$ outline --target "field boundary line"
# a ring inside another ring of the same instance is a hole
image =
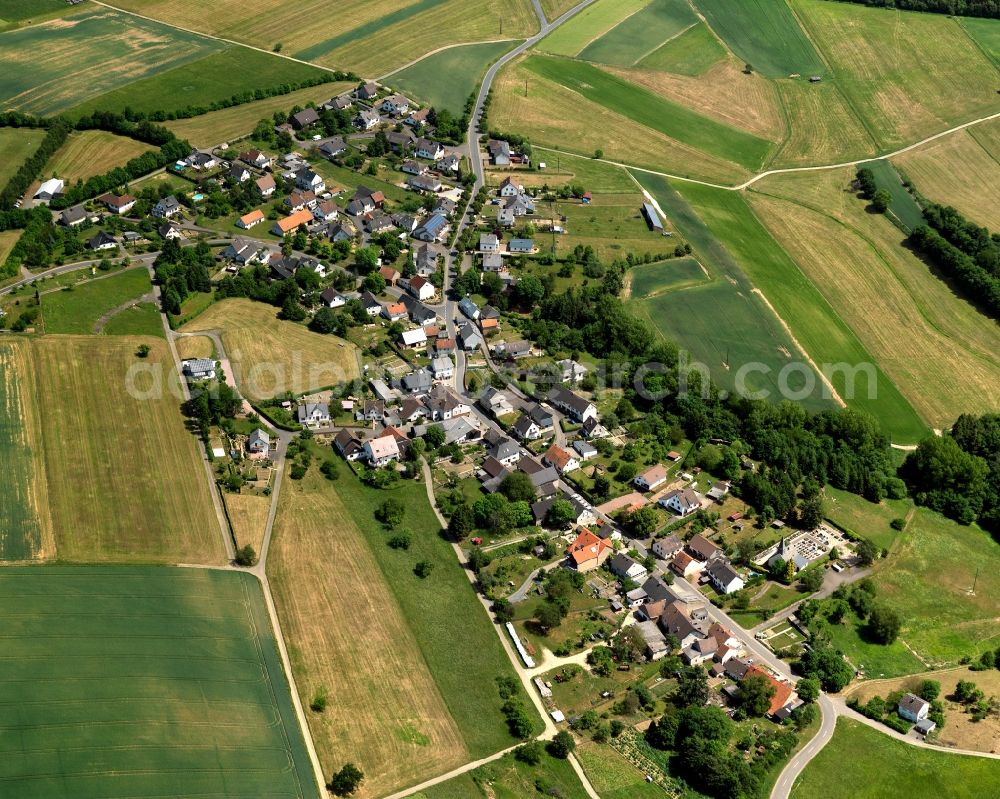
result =
[[[633,16],[646,9],[651,4],[650,0],[646,4],[624,17],[609,28],[599,33],[591,39],[586,42],[573,56],[567,56],[568,58],[577,59],[586,48],[621,25]],[[548,51],[544,51],[553,55],[559,55]],[[579,59],[591,63],[585,59]]]
[[[375,80],[381,82],[406,69],[413,66],[434,55],[454,48],[472,46],[482,44],[496,44],[508,42],[522,42],[526,40],[515,37],[505,37],[478,41],[459,42],[446,45],[436,48],[405,64],[396,68],[389,72],[375,78]]]
[[[648,57],[667,44],[683,35],[700,23],[697,21],[690,24],[676,33],[670,36],[648,51],[640,55],[629,67],[635,67],[643,60]]]

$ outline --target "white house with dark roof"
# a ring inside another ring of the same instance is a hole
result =
[[[331,416],[328,404],[324,403],[300,403],[297,409],[297,419],[299,423],[309,427],[312,427],[330,423]]]
[[[686,489],[675,490],[670,492],[658,501],[661,506],[679,516],[686,516],[697,511],[701,508],[701,501],[699,496],[693,489],[685,488]]]
[[[729,562],[723,559],[719,559],[709,565],[706,571],[714,587],[722,594],[729,594],[740,590],[745,586],[745,582],[740,575]]]

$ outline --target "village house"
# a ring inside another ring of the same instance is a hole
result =
[[[289,121],[294,129],[300,131],[315,123],[319,120],[318,112],[313,108],[306,108],[289,116]]]
[[[263,176],[255,181],[255,188],[258,194],[263,198],[268,198],[276,191],[276,183],[272,175],[268,174]]]
[[[282,219],[275,221],[270,231],[276,235],[283,236],[298,229],[301,225],[308,226],[313,222],[314,218],[311,210],[304,208]]]
[[[532,239],[523,239],[517,238],[509,241],[508,246],[508,252],[514,254],[529,254],[534,252],[535,246]]]
[[[648,575],[648,571],[644,565],[625,553],[620,552],[613,557],[610,563],[610,568],[612,572],[620,578],[639,582],[645,579]]]
[[[507,176],[501,183],[499,189],[499,196],[504,197],[513,197],[523,192],[523,188],[519,179],[515,176]]]
[[[163,219],[167,219],[182,211],[182,206],[174,195],[170,195],[160,199],[156,204],[151,211],[152,216]]]
[[[433,385],[433,378],[431,374],[425,370],[421,369],[404,376],[400,382],[402,389],[410,394],[416,395],[428,393]]]
[[[182,236],[181,230],[175,223],[164,223],[157,228],[157,231],[160,236],[166,240],[179,240]]]
[[[136,198],[130,195],[117,195],[108,193],[97,198],[97,201],[102,203],[110,212],[119,215],[125,214],[132,209],[137,201]]]
[[[414,155],[418,157],[433,161],[436,161],[444,156],[445,152],[443,145],[438,142],[425,138],[418,138],[414,146]]]
[[[262,222],[265,221],[265,216],[262,210],[257,209],[240,217],[236,224],[239,227],[243,229],[249,229]]]
[[[429,368],[435,380],[450,380],[454,373],[454,365],[450,357],[445,355],[440,355],[432,359]]]
[[[262,428],[257,428],[249,435],[246,445],[246,450],[250,459],[255,460],[268,459],[270,452],[270,439],[268,434]]]
[[[354,431],[347,428],[342,428],[337,434],[334,439],[334,446],[343,458],[349,461],[355,461],[361,458],[365,454],[363,442]]]
[[[698,560],[686,551],[682,550],[675,555],[671,562],[670,567],[675,573],[682,577],[687,578],[700,572],[705,566],[704,562]]]
[[[198,359],[190,359],[182,361],[182,372],[186,378],[196,380],[202,380],[214,378],[216,373],[216,360],[200,358]]]
[[[238,264],[244,265],[254,263],[258,258],[258,253],[261,248],[258,243],[250,240],[236,237],[222,253],[223,257]]]
[[[411,175],[418,176],[426,174],[429,170],[429,166],[411,159],[403,161],[400,167],[400,171]]]
[[[361,130],[365,131],[370,130],[376,127],[380,124],[381,120],[379,113],[373,110],[363,108],[358,111],[353,121],[354,126]]]
[[[407,114],[412,103],[409,99],[402,95],[397,93],[385,97],[380,105],[380,109],[385,113],[395,115],[402,115]]]
[[[372,467],[379,468],[387,465],[393,461],[399,460],[400,454],[398,442],[392,434],[379,436],[364,443],[364,457]]]
[[[926,718],[930,710],[930,706],[928,702],[917,696],[911,693],[906,693],[899,701],[897,710],[900,717],[911,722],[916,723]]]
[[[420,300],[429,300],[433,298],[436,292],[435,288],[431,282],[425,278],[418,275],[409,280],[408,291]]]
[[[511,166],[511,153],[509,143],[504,140],[497,140],[493,139],[488,141],[487,148],[491,164],[495,166]]]
[[[190,154],[186,160],[187,165],[194,169],[199,171],[206,170],[210,170],[216,167],[219,162],[215,156],[208,152],[195,151]]]
[[[347,151],[348,147],[347,143],[343,136],[334,136],[320,144],[318,149],[321,155],[328,159],[332,159],[342,154]]]
[[[556,361],[555,365],[560,371],[560,382],[567,382],[574,383],[578,382],[584,378],[589,370],[586,367],[571,359],[563,359]]]
[[[330,423],[331,417],[329,406],[325,403],[301,403],[297,408],[296,415],[297,421],[301,424],[308,427],[315,427]]]
[[[572,508],[574,513],[569,524],[575,527],[584,527],[594,523],[596,519],[592,508],[585,504],[579,496],[560,491],[557,495],[540,500],[531,505],[531,510],[537,524],[543,524],[550,509],[557,500],[562,500],[568,502]]]
[[[478,249],[480,253],[494,253],[499,251],[499,242],[497,236],[491,233],[482,233],[480,235]]]
[[[574,453],[561,447],[556,444],[552,444],[543,456],[543,462],[557,469],[561,475],[562,474],[578,469],[580,464]]]
[[[600,538],[588,529],[583,529],[572,543],[568,547],[566,552],[571,564],[578,572],[588,572],[599,568],[611,555],[613,551],[612,544],[608,541]]]
[[[745,585],[744,580],[728,561],[723,559],[718,559],[708,565],[706,572],[715,588],[722,594],[729,594],[742,589]]]
[[[270,167],[273,162],[270,156],[257,149],[253,149],[243,152],[239,155],[239,160],[258,169],[265,169]]]
[[[304,191],[311,191],[317,194],[325,191],[326,187],[325,180],[320,175],[310,168],[303,168],[296,173],[295,178],[296,187]]]
[[[446,233],[449,227],[449,223],[446,217],[435,212],[413,231],[413,237],[422,242],[435,242],[441,240]]]
[[[575,422],[584,422],[591,418],[596,418],[598,414],[594,404],[573,392],[561,387],[555,387],[549,392],[548,399],[551,404],[571,417]]]
[[[235,183],[242,183],[250,179],[253,173],[244,165],[239,163],[233,163],[232,165],[226,173],[227,179]]]
[[[413,329],[403,331],[400,335],[400,343],[402,347],[409,349],[425,349],[427,342],[427,337],[423,328],[418,327]]]
[[[436,193],[442,189],[442,182],[436,177],[429,174],[423,175],[413,175],[408,179],[407,183],[410,188],[416,191],[424,193]]]
[[[395,321],[399,321],[407,317],[407,310],[405,305],[400,302],[395,302],[383,306],[382,311],[383,316],[391,322]]]
[[[437,384],[431,390],[426,402],[432,420],[441,421],[471,413],[471,408],[461,396],[448,386],[441,384]]]
[[[708,562],[723,556],[722,550],[700,533],[693,536],[687,543],[687,549],[697,558],[703,561]]]
[[[646,492],[654,491],[667,482],[667,472],[666,467],[661,464],[656,464],[635,477],[633,481],[634,485],[641,491]]]
[[[322,292],[320,296],[321,303],[328,308],[337,308],[346,305],[346,297],[331,286]]]
[[[660,499],[658,502],[664,508],[680,516],[686,516],[698,511],[701,507],[701,503],[699,495],[692,489],[686,488],[672,491]]]
[[[332,200],[318,201],[312,211],[313,215],[316,220],[320,222],[330,222],[338,218],[339,210],[337,203]]]
[[[363,83],[355,90],[354,94],[357,99],[366,100],[370,100],[376,97],[378,93],[378,85],[373,81],[368,81]]]
[[[103,231],[99,231],[96,235],[91,238],[86,242],[85,247],[90,250],[99,251],[114,250],[118,248],[118,243],[115,237]]]

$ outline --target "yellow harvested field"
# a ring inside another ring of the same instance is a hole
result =
[[[48,486],[49,505],[59,558],[64,561],[95,562],[222,563],[225,556],[221,531],[195,437],[187,430],[180,412],[180,395],[171,390],[173,364],[165,341],[156,338],[71,336],[52,336],[33,341],[37,407],[45,409],[42,441]],[[135,350],[141,342],[151,347],[148,359],[136,359]]]
[[[788,167],[834,163],[874,156],[877,150],[874,140],[855,115],[837,86],[830,82],[813,84],[800,80],[784,80],[775,81],[788,121],[788,132],[786,138],[770,162],[769,167]]]
[[[314,466],[302,481],[286,481],[282,490],[268,562],[268,572],[297,684],[324,773],[330,773],[350,758],[366,773],[359,797],[379,796],[449,770],[468,760],[466,748],[402,615],[363,536],[335,491]],[[322,714],[307,709],[318,693],[326,693],[329,703]]]
[[[983,752],[995,752],[1000,735],[1000,717],[993,713],[980,721],[974,721],[963,705],[947,700],[954,692],[957,682],[961,680],[973,682],[989,696],[1000,696],[1000,670],[973,671],[964,667],[924,673],[895,679],[873,680],[861,683],[847,690],[844,696],[857,697],[863,704],[876,695],[885,698],[888,694],[899,690],[916,692],[925,680],[932,680],[940,683],[945,715],[945,725],[937,731],[935,738],[938,743],[944,746]]]
[[[188,140],[193,146],[202,147],[217,144],[250,134],[261,119],[271,117],[274,112],[280,110],[287,111],[296,105],[304,106],[308,102],[324,102],[354,85],[346,82],[336,82],[298,90],[289,94],[265,99],[183,120],[170,121],[162,123],[179,138]]]
[[[225,493],[224,499],[234,531],[237,546],[242,547],[248,544],[252,546],[255,552],[259,555],[261,551],[267,519],[271,502],[270,498],[260,495],[250,494]]]
[[[214,345],[211,339],[205,336],[186,336],[176,339],[175,343],[178,355],[182,360],[201,358],[209,358],[214,356]]]
[[[578,4],[576,0],[541,0],[541,6],[545,15],[547,20],[551,22]]]
[[[45,169],[46,174],[50,173],[63,179],[67,184],[74,183],[79,179],[85,180],[92,176],[102,174],[117,166],[122,166],[131,159],[156,148],[135,140],[103,131],[84,131],[71,133],[65,144],[55,153]]]
[[[933,202],[953,206],[970,219],[995,231],[1000,231],[1000,162],[966,129],[911,151],[893,160],[906,176],[914,182],[919,192]]]
[[[776,238],[859,338],[915,409],[934,428],[947,428],[963,412],[977,413],[994,410],[1000,402],[1000,329],[957,295],[922,262],[902,246],[903,235],[885,217],[865,212],[865,204],[847,189],[854,175],[853,168],[826,172],[773,176],[760,181],[747,196],[754,210]]]
[[[1000,161],[1000,119],[995,119],[974,126],[968,129],[971,136],[995,159]]]
[[[724,123],[776,142],[781,141],[785,134],[785,120],[774,83],[756,74],[746,75],[732,57],[728,57],[699,77],[690,77],[652,70],[603,67],[627,81],[640,85],[657,94]]]
[[[792,0],[791,5],[806,31],[831,66],[835,81],[867,124],[882,149],[894,149],[963,122],[998,111],[996,92],[1000,75],[996,66],[975,44],[958,21],[939,14],[914,13],[818,0]]]
[[[633,121],[583,97],[572,90],[523,70],[517,63],[505,68],[494,83],[493,99],[489,115],[491,127],[502,130],[513,130],[528,136],[533,143],[588,155],[601,148],[606,159],[695,178],[724,182],[733,182],[747,177],[748,173],[736,165],[713,157]],[[529,95],[525,97],[525,80],[529,83]]]
[[[302,394],[321,387],[355,379],[360,373],[358,353],[354,345],[336,337],[314,333],[302,325],[277,319],[277,310],[272,306],[245,299],[227,299],[213,304],[204,312],[181,328],[181,332],[221,331],[223,344],[232,366],[238,389],[248,399],[261,400],[290,391],[296,394]]]

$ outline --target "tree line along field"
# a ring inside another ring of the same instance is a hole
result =
[[[70,116],[82,116],[95,111],[120,111],[126,108],[140,112],[173,111],[192,106],[205,106],[243,92],[277,87],[283,84],[293,84],[322,76],[325,70],[242,46],[229,46],[223,50],[138,80],[87,100],[70,110]],[[319,87],[321,93],[331,89]]]
[[[775,175],[758,182],[747,196],[755,213],[839,317],[845,321],[880,368],[930,428],[948,428],[960,412],[989,412],[1000,400],[1000,331],[977,310],[958,295],[925,264],[901,244],[905,235],[886,218],[866,212],[866,203],[848,190],[854,175],[853,167],[816,173]],[[961,380],[955,379],[956,367],[961,369]]]
[[[182,327],[180,332],[220,331],[227,356],[232,364],[237,384],[244,396],[255,400],[266,399],[291,390],[298,394],[358,378],[360,371],[357,348],[336,336],[315,334],[303,325],[277,319],[277,310],[271,306],[245,299],[227,299],[216,303]]]
[[[44,169],[43,176],[53,175],[63,179],[67,185],[104,173],[117,166],[123,165],[133,158],[155,149],[151,146],[127,137],[117,135],[104,131],[91,130],[71,133],[64,144],[53,156]]]
[[[898,169],[913,182],[922,195],[933,201],[953,206],[968,218],[995,231],[1000,230],[1000,147],[991,150],[989,137],[982,135],[987,127],[1000,128],[995,121],[943,137],[893,159]]]
[[[78,14],[33,26],[0,33],[0,102],[4,107],[42,115],[50,115],[65,111],[92,97],[100,95],[144,77],[191,62],[222,49],[223,45],[213,40],[119,12],[102,9]],[[46,54],[44,60],[37,57],[40,51]]]
[[[415,100],[432,106],[437,109],[447,109],[458,115],[462,114],[467,98],[478,88],[485,70],[503,54],[515,46],[516,41],[500,41],[452,47],[430,55],[388,77],[387,81],[395,88]],[[448,75],[448,80],[442,80],[442,75]]]
[[[42,454],[40,450],[41,427],[40,406],[35,403],[36,389],[30,342],[14,339],[0,342],[0,456],[4,464],[4,501],[0,507],[0,561],[21,561],[53,557],[54,545]]]
[[[807,766],[792,788],[792,799],[881,799],[886,796],[906,796],[915,799],[938,799],[946,796],[950,799],[980,799],[985,786],[996,785],[1000,777],[1000,761],[972,756],[965,756],[919,748],[897,740],[857,721],[842,718],[837,720],[837,727],[833,737]]]
[[[49,512],[59,559],[70,562],[220,563],[225,556],[220,529],[194,438],[186,429],[180,414],[181,395],[168,389],[174,364],[163,339],[101,336],[47,336],[31,341],[31,357],[42,435],[28,444],[44,458]],[[129,369],[140,363],[134,352],[141,342],[150,346],[149,356],[141,361],[141,368],[164,381],[159,387],[155,377],[129,377]]]
[[[509,660],[448,542],[439,535],[439,526],[420,482],[406,481],[386,491],[367,488],[340,462],[340,478],[331,483],[312,470],[300,484],[292,484],[281,501],[269,570],[283,626],[292,651],[297,684],[305,702],[323,688],[330,698],[326,712],[309,717],[324,769],[338,768],[345,759],[355,760],[367,774],[365,789],[375,795],[429,778],[456,764],[487,755],[512,744],[500,712],[501,701],[494,677],[513,674]],[[400,528],[412,532],[409,550],[392,549],[386,544],[392,533],[375,520],[374,511],[387,498],[399,499],[406,509]],[[419,559],[434,563],[433,572],[424,580],[412,572]],[[343,681],[343,673],[359,675],[359,680]],[[330,519],[338,520],[335,533],[330,532]]]
[[[0,769],[5,795],[33,799],[97,799],[111,795],[175,797],[206,796],[312,799],[319,791],[292,705],[288,682],[282,670],[258,580],[248,573],[157,567],[44,567],[6,567],[0,574],[0,610],[4,618],[4,670],[0,680],[0,725],[5,731]]]

